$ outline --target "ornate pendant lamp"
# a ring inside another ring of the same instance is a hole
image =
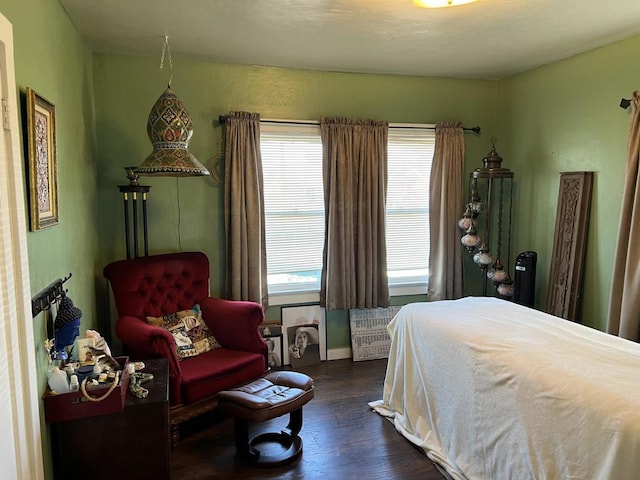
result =
[[[167,88],[154,104],[149,114],[147,125],[147,133],[154,149],[139,166],[125,167],[130,184],[118,186],[123,198],[124,210],[126,259],[139,256],[139,229],[138,214],[141,207],[142,219],[142,237],[145,257],[148,253],[147,196],[151,187],[139,184],[138,177],[142,175],[149,176],[170,176],[177,177],[210,175],[209,171],[188,150],[189,142],[193,134],[192,122],[188,112],[184,105],[171,89],[171,76]],[[160,64],[162,70],[166,52],[171,67],[171,56],[167,35],[165,35]]]
[[[193,128],[190,116],[185,106],[171,89],[171,77],[167,88],[156,101],[149,114],[147,125],[147,133],[153,147],[151,154],[145,159],[141,165],[135,168],[135,173],[139,175],[158,176],[197,176],[210,175],[209,171],[187,149],[193,133]],[[159,67],[163,68],[165,54],[167,52],[171,70],[172,68],[171,54],[166,34]]]
[[[185,107],[172,90],[169,85],[152,107],[148,120],[147,133],[153,146],[153,150],[140,166],[136,168],[136,173],[142,175],[179,176],[201,176],[211,174],[188,150],[188,145],[193,133],[192,121]]]

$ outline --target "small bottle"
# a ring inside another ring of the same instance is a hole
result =
[[[52,390],[57,394],[68,393],[70,390],[66,372],[62,371],[58,366],[53,366],[49,372],[48,377],[48,384],[51,390]]]
[[[79,383],[77,375],[73,374],[75,375],[71,375],[70,380],[70,391],[73,392],[78,391],[79,389]]]

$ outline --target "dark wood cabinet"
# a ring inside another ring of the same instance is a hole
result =
[[[120,413],[90,417],[76,420],[51,424],[51,437],[55,479],[88,478],[94,480],[122,478],[162,480],[170,478],[170,456],[168,370],[166,358],[145,361],[144,372],[154,374],[154,379],[150,382],[142,385],[150,391],[146,398],[139,399],[128,392],[124,411]]]

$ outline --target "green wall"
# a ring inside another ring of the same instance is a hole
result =
[[[84,313],[80,329],[95,328],[96,319],[95,266],[98,247],[98,237],[93,96],[91,54],[56,0],[0,0],[0,11],[13,25],[16,82],[22,105],[26,87],[30,87],[55,105],[56,115],[59,202],[60,224],[41,231],[28,233],[29,268],[32,296],[56,279],[72,273],[72,277],[65,285],[75,303]],[[46,386],[47,361],[43,346],[46,335],[46,325],[51,319],[48,311],[34,318],[35,341],[37,356],[36,372],[39,381],[41,395]],[[47,477],[52,478],[47,425],[41,417]],[[21,112],[22,124],[26,120]],[[23,127],[21,133],[23,139],[25,133]]]
[[[619,108],[621,97],[629,98],[634,90],[640,88],[640,64],[633,60],[640,49],[640,36],[630,39],[516,76],[499,83],[499,99],[500,151],[508,167],[514,170],[517,188],[514,242],[517,251],[532,250],[538,253],[536,298],[538,307],[545,308],[553,243],[560,173],[572,171],[594,171],[594,179],[582,302],[582,322],[599,329],[605,329],[611,287],[613,258],[618,227],[626,159],[627,134],[630,112]]]
[[[318,119],[322,116],[340,116],[381,119],[393,122],[432,123],[447,119],[458,119],[468,126],[482,126],[482,135],[467,134],[467,162],[476,167],[489,149],[489,138],[495,134],[496,82],[383,75],[349,74],[248,66],[216,64],[182,58],[174,58],[172,88],[188,109],[194,124],[194,135],[189,150],[212,171],[214,159],[220,156],[222,130],[217,122],[218,116],[233,110],[257,112],[264,118],[293,119]],[[120,194],[116,186],[126,183],[124,166],[139,165],[152,149],[146,134],[147,117],[153,104],[163,91],[171,73],[159,69],[159,58],[94,54],[94,70],[98,147],[99,197],[100,211],[110,214],[101,215],[101,261],[105,264],[124,255],[125,246]],[[212,265],[212,295],[223,296],[224,272],[223,192],[221,186],[211,178],[160,178],[142,177],[142,183],[152,186],[148,201],[150,248],[151,253],[198,249],[208,254]],[[328,348],[339,348],[351,346],[346,312],[332,312],[328,317]],[[267,319],[280,318],[280,308],[274,307],[267,310]]]
[[[216,118],[232,110],[258,111],[263,118],[312,119],[333,115],[382,119],[392,122],[431,123],[446,119],[459,119],[469,126],[481,125],[482,135],[467,134],[466,173],[480,165],[494,135],[498,136],[498,150],[515,174],[516,196],[514,227],[514,251],[533,250],[538,251],[537,305],[545,304],[560,172],[582,170],[596,171],[586,267],[583,322],[604,329],[612,274],[611,270],[622,192],[629,114],[616,105],[638,87],[640,65],[632,60],[640,45],[637,37],[497,82],[488,81],[318,72],[261,67],[216,64],[179,57],[173,59],[173,89],[190,111],[196,129],[190,150],[212,170],[221,152],[221,130]],[[13,25],[18,96],[29,86],[56,105],[60,224],[47,230],[27,234],[32,294],[59,277],[74,273],[67,285],[69,294],[84,312],[82,328],[104,328],[108,321],[108,291],[101,269],[110,261],[125,257],[121,198],[116,186],[126,183],[123,166],[138,165],[152,149],[145,132],[148,112],[167,84],[171,72],[159,70],[159,58],[91,54],[55,0],[0,0],[0,10]],[[211,178],[165,178],[143,178],[152,187],[149,199],[150,253],[200,249],[208,254],[212,264],[212,295],[223,294],[223,248],[222,187]],[[346,311],[329,314],[329,349],[350,346]],[[35,318],[35,343],[38,354],[37,373],[43,391],[46,383],[46,362],[42,347],[48,315],[44,313]],[[475,267],[465,258],[467,294],[479,294]],[[52,476],[46,426],[43,422],[47,477]],[[280,307],[267,309],[267,319],[279,318]],[[413,299],[407,297],[394,300],[397,305]]]

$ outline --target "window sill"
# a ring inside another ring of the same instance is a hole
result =
[[[427,294],[428,290],[428,283],[420,283],[416,284],[395,285],[389,287],[390,295],[392,297],[401,296],[418,295],[422,295]]]
[[[319,303],[319,291],[306,291],[304,292],[285,292],[269,294],[269,306],[291,305],[310,303]],[[417,295],[427,294],[428,286],[425,282],[421,284],[414,284],[391,286],[389,289],[391,297]]]
[[[319,291],[306,291],[304,292],[286,292],[269,294],[269,305],[271,306],[300,304],[307,303],[319,303]]]

